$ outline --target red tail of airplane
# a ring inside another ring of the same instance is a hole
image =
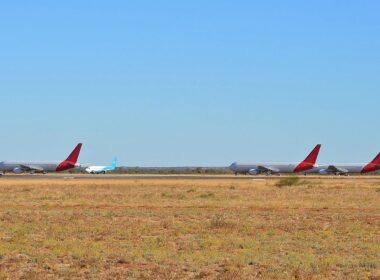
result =
[[[68,157],[67,159],[59,164],[56,170],[57,171],[62,171],[70,169],[75,167],[76,164],[82,147],[82,143],[79,143]]]
[[[362,169],[361,173],[366,173],[375,171],[380,170],[380,153],[378,153],[376,157]]]
[[[294,170],[294,173],[310,170],[310,169],[314,168],[319,154],[321,146],[321,144],[319,144],[315,146],[315,147],[311,152],[305,159],[305,160],[300,163]]]
[[[380,164],[380,153],[378,153],[376,157],[373,159],[371,163],[376,164]]]

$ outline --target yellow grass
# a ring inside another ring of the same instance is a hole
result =
[[[26,180],[0,179],[0,279],[178,279],[323,279],[327,278],[348,279],[380,279],[380,180],[351,179],[347,180],[302,180],[292,187],[279,187],[276,180],[261,181],[245,180],[74,180]]]

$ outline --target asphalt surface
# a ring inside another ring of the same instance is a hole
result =
[[[47,179],[45,180],[54,179],[65,179],[86,180],[90,179],[101,180],[139,180],[143,179],[158,180],[162,179],[163,180],[167,179],[176,180],[184,179],[193,180],[214,180],[249,179],[267,179],[271,178],[266,176],[262,177],[256,176],[255,177],[249,176],[245,176],[213,175],[173,175],[131,175],[105,174],[107,175],[99,174],[95,175],[79,174],[28,174],[16,175],[7,174],[0,176],[0,178],[7,179]]]
[[[155,180],[184,180],[182,179],[191,180],[276,180],[287,177],[275,175],[271,176],[246,176],[242,175],[238,176],[232,175],[134,175],[126,174],[128,175],[112,174],[101,175],[81,174],[23,174],[19,175],[11,174],[6,174],[1,176],[0,179],[12,179],[16,180],[23,179],[40,179],[51,180],[55,179],[70,180],[86,180],[90,179],[95,180],[140,180],[144,179]],[[308,180],[327,179],[340,179],[344,180],[349,179],[355,179],[380,180],[380,176],[316,176],[311,175],[307,176],[299,176]]]

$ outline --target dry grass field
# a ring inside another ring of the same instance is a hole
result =
[[[283,186],[276,180],[99,180],[48,180],[0,179],[0,279],[270,279],[380,279],[380,180],[344,179],[302,179],[291,186]]]

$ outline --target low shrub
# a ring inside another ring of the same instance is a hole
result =
[[[277,187],[286,187],[298,185],[300,181],[300,179],[301,178],[293,176],[295,177],[287,177],[279,180],[275,185]]]
[[[222,228],[228,226],[228,223],[225,216],[222,214],[215,214],[212,218],[210,222],[210,227],[213,228]]]

